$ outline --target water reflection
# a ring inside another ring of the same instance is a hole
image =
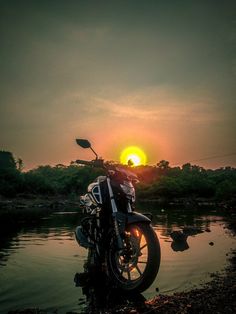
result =
[[[171,232],[170,236],[173,240],[173,243],[172,241],[171,246],[172,250],[176,252],[181,251],[187,250],[189,247],[188,243],[187,242],[188,235],[181,231],[175,231]]]
[[[189,247],[189,246],[186,240],[182,240],[184,241],[174,241],[171,243],[171,247],[173,251],[178,252],[182,252],[190,248]]]
[[[107,276],[105,271],[95,265],[91,265],[90,261],[86,261],[83,273],[76,273],[74,279],[76,286],[82,288],[83,293],[86,297],[86,306],[82,313],[91,314],[101,313],[105,311],[111,312],[111,309],[114,310],[122,309],[124,313],[124,309],[127,313],[130,307],[138,313],[147,309],[145,304],[146,298],[141,294],[124,293],[123,291],[113,286],[111,282]]]
[[[29,243],[37,245],[44,245],[44,241],[48,241],[49,239],[65,241],[63,240],[74,240],[74,230],[75,226],[80,222],[81,214],[76,211],[64,211],[62,212],[58,212],[52,213],[49,217],[43,218],[39,221],[37,225],[32,225],[14,230],[5,228],[4,230],[0,230],[0,266],[5,266],[9,256],[13,253],[20,249],[25,247]]]
[[[128,296],[113,288],[108,287],[106,280],[101,276],[105,274],[94,273],[92,284],[82,293],[82,289],[74,287],[73,277],[76,272],[84,273],[84,262],[87,256],[87,251],[79,247],[74,239],[74,231],[76,226],[80,224],[81,214],[71,211],[67,212],[51,214],[47,219],[42,219],[38,225],[30,226],[4,234],[0,234],[0,298],[1,310],[5,313],[10,310],[29,307],[42,307],[51,311],[57,308],[63,313],[70,311],[81,313],[84,305],[78,304],[78,298],[88,299],[87,306],[89,310],[96,305],[99,309],[104,303],[114,305],[116,300],[125,306],[133,302],[136,309],[145,306],[142,295]],[[152,286],[143,294],[145,298],[153,297],[156,293],[156,288],[159,288],[160,293],[170,293],[188,289],[210,279],[209,273],[221,270],[226,263],[226,255],[235,244],[235,240],[223,230],[225,218],[222,213],[174,210],[158,209],[152,211],[154,228],[160,240],[162,255],[161,266],[156,280]],[[143,212],[147,212],[151,204],[143,205]],[[176,240],[174,234],[182,236],[182,241]],[[104,286],[105,291],[100,287],[101,280],[105,280]],[[208,244],[214,242],[213,247]]]
[[[209,227],[212,220],[208,215],[214,216],[221,217],[221,220],[226,214],[226,212],[217,210],[201,209],[192,209],[177,208],[179,209],[171,208],[157,208],[157,204],[154,202],[143,202],[137,205],[138,212],[140,209],[146,212],[147,210],[153,213],[153,223],[157,225],[159,224],[166,227],[164,229],[171,231],[173,226],[179,227],[186,226],[193,226],[198,227],[203,230]]]
[[[181,232],[180,230],[176,231],[176,230],[171,232],[170,235],[173,241],[171,244],[171,247],[173,251],[178,252],[180,251],[181,252],[186,250],[189,249],[189,245],[187,241],[187,238],[190,236],[194,236],[196,235],[204,232],[201,228],[194,226],[185,226]],[[210,232],[210,230],[208,227],[207,231]]]
[[[16,238],[17,238],[17,232],[11,232],[10,234],[6,234],[0,233],[0,267],[5,266],[9,257],[13,252],[14,254],[15,249],[12,248],[13,239]],[[15,241],[15,246],[19,248],[19,244],[18,241]]]

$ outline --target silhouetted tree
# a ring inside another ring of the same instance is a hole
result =
[[[236,169],[229,167],[222,168],[214,170],[210,169],[207,170],[199,166],[188,163],[183,165],[182,168],[178,167],[170,167],[169,162],[165,160],[161,160],[156,166],[144,166],[132,167],[132,171],[137,174],[140,182],[137,186],[137,193],[138,197],[151,199],[164,198],[168,201],[172,198],[183,197],[195,197],[214,198],[218,200],[236,200]],[[11,152],[0,151],[0,195],[7,196],[14,196],[18,193],[23,193],[48,195],[62,195],[79,194],[85,192],[89,183],[91,183],[97,176],[105,174],[103,169],[90,167],[74,165],[66,166],[59,164],[54,167],[48,165],[44,166],[40,166],[27,172],[21,172],[23,165],[22,159],[15,160]],[[113,167],[121,165],[111,161],[105,164]],[[129,167],[128,165],[122,167]]]
[[[10,196],[10,197],[14,196],[19,192],[21,191],[22,185],[22,179],[20,173],[17,168],[17,164],[14,158],[12,153],[7,151],[0,151],[0,195],[6,196]]]
[[[169,161],[163,160],[162,160],[157,163],[157,167],[163,170],[165,170],[169,168]]]
[[[7,151],[0,151],[0,168],[1,170],[6,169],[16,169],[16,162],[14,158],[12,153]]]

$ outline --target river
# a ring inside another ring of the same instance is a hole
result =
[[[86,260],[86,250],[78,246],[74,237],[74,230],[82,217],[79,210],[68,210],[55,212],[43,219],[37,227],[28,227],[14,233],[1,235],[0,246],[0,313],[6,313],[11,310],[36,307],[48,310],[58,309],[60,314],[69,311],[82,311],[85,301],[81,288],[75,287],[73,280],[75,273],[83,271],[83,265]],[[153,225],[160,241],[161,249],[161,264],[159,272],[152,286],[143,293],[145,298],[150,298],[159,293],[166,294],[191,289],[211,280],[211,273],[223,270],[228,262],[228,254],[232,248],[236,248],[236,241],[226,227],[227,217],[215,210],[207,211],[173,210],[157,209],[152,205],[142,205],[142,212],[152,211],[154,217]],[[179,245],[173,242],[170,236],[171,231],[180,230],[187,226],[191,226],[190,230],[192,235],[188,236],[186,244]]]

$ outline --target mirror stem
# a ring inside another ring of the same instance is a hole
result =
[[[98,155],[97,154],[90,145],[90,149],[92,150],[96,157],[96,161],[98,159]]]

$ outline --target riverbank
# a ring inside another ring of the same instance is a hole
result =
[[[215,274],[212,275],[213,279],[210,283],[206,284],[204,287],[186,292],[176,293],[170,296],[168,295],[159,295],[145,303],[142,308],[133,306],[128,307],[125,309],[119,309],[106,312],[107,313],[140,313],[145,314],[150,313],[169,314],[182,313],[180,314],[191,313],[197,314],[222,313],[236,313],[236,251],[232,251],[231,264],[227,269],[225,275]]]
[[[79,210],[79,197],[74,195],[67,197],[58,195],[58,196],[27,195],[20,195],[14,198],[8,198],[0,197],[0,233],[7,225],[7,228],[17,229],[22,226],[31,225],[38,222],[42,218],[55,211],[60,210],[65,210],[70,209]],[[173,209],[186,210],[192,210],[201,211],[205,209],[214,209],[222,211],[230,215],[233,211],[233,207],[228,203],[224,202],[218,203],[208,199],[200,198],[191,199],[189,198],[177,198],[167,202],[161,199],[151,200],[141,199],[136,205],[138,212],[140,207],[146,206],[147,210],[169,210]]]
[[[14,209],[37,208],[44,208],[59,209],[67,207],[79,207],[79,195],[75,194],[65,195],[46,195],[48,196],[37,194],[19,194],[14,197],[8,198],[0,195],[0,211],[3,209]],[[177,197],[167,198],[163,197],[153,198],[147,197],[137,196],[137,202],[140,203],[155,204],[160,207],[164,207],[175,208],[181,207],[186,209],[188,208],[192,209],[193,208],[213,208],[233,210],[236,204],[236,199],[218,200],[214,198],[193,196],[187,197]]]
[[[41,219],[58,210],[75,209],[79,209],[79,204],[78,200],[74,199],[67,199],[64,197],[46,197],[29,195],[28,197],[5,198],[1,197],[0,200],[0,233],[11,230],[17,230],[23,226],[31,226],[38,223]]]
[[[9,198],[1,197],[0,195],[0,212],[2,211],[1,210],[26,209],[34,208],[47,209],[61,209],[71,207],[78,207],[79,205],[79,197],[75,196],[71,197],[59,196],[52,196],[32,195],[25,195],[21,196],[18,196],[13,198]]]
[[[147,309],[142,313],[158,313],[162,314],[171,313],[214,313],[235,313],[236,309],[236,274],[235,269],[230,268],[228,274],[225,276],[215,275],[214,280],[205,287],[201,289],[195,289],[189,292],[177,293],[172,296],[160,295],[153,299],[147,302]]]

